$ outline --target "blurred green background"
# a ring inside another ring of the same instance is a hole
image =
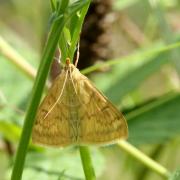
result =
[[[102,50],[102,43],[95,48],[99,50],[93,60],[88,58],[80,59],[81,69],[96,84],[97,88],[103,91],[107,96],[117,107],[123,111],[128,121],[129,131],[129,136],[128,141],[161,164],[173,173],[180,167],[180,96],[179,92],[180,84],[180,50],[179,46],[180,32],[180,0],[148,0],[123,0],[105,1],[101,0],[98,7],[106,7],[108,1],[108,11],[102,11],[104,14],[99,26],[103,26],[103,39],[108,38]],[[0,160],[0,180],[5,180],[9,179],[13,161],[20,135],[25,113],[31,93],[33,80],[18,68],[17,64],[12,62],[11,58],[6,55],[3,50],[4,46],[1,37],[7,42],[36,69],[37,69],[48,30],[50,19],[51,10],[49,1],[24,0],[0,0]],[[70,147],[62,149],[42,148],[30,144],[22,180],[41,179],[48,180],[67,179],[84,179],[82,166],[78,151],[76,147]],[[90,147],[93,163],[96,173],[98,179],[109,180],[157,180],[166,179],[155,172],[149,169],[137,160],[133,159],[127,152],[121,149],[116,145],[112,145],[107,147]],[[86,57],[88,54],[83,55],[84,50],[80,49],[80,56]],[[95,16],[96,12],[90,12],[89,17]],[[97,1],[93,1],[95,8],[97,5]],[[82,33],[82,38],[86,38],[85,33]],[[99,43],[98,38],[94,44]],[[106,55],[102,55],[104,51]]]

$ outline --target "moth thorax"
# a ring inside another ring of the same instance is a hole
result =
[[[69,74],[70,72],[72,74],[75,68],[76,67],[72,64],[66,64],[64,68],[66,72],[67,70]]]

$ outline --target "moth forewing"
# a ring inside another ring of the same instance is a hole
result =
[[[92,84],[85,76],[81,75],[81,85],[82,87],[79,96],[84,98],[81,99],[83,104],[82,108],[84,113],[80,113],[82,114],[81,120],[82,118],[80,135],[80,139],[79,143],[86,144],[107,144],[115,142],[120,139],[124,139],[127,138],[128,134],[128,130],[126,121],[122,114],[117,109],[102,93],[95,88]]]
[[[61,102],[62,98],[61,100],[59,97],[62,91],[64,82],[66,75],[66,71],[62,71],[62,73],[56,78],[52,84],[51,88],[49,89],[48,93],[40,105],[37,113],[35,122],[32,134],[32,139],[34,143],[43,144],[41,145],[60,146],[66,146],[71,144],[72,142],[69,132],[69,125],[66,117],[68,113],[68,109],[64,108],[63,104]],[[58,98],[60,100],[57,102]],[[55,102],[57,104],[54,106]]]
[[[128,130],[125,118],[123,116],[116,108],[101,92],[97,90],[94,86],[88,79],[88,78],[81,74],[77,68],[72,64],[67,61],[63,72],[56,78],[51,87],[47,95],[42,102],[38,110],[32,136],[33,141],[45,145],[56,146],[63,147],[69,145],[75,144],[79,145],[84,144],[91,145],[95,144],[97,145],[113,143],[120,139],[128,137]]]

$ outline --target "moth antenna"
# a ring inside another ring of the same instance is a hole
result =
[[[65,78],[61,92],[58,98],[54,104],[52,106],[45,116],[44,119],[47,117],[56,105],[60,99],[63,93],[67,79],[68,72],[67,70]]]
[[[79,43],[78,41],[77,48],[76,57],[75,62],[75,66],[76,68],[79,60],[80,53],[79,50]]]

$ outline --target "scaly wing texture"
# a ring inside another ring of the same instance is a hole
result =
[[[127,138],[128,134],[128,130],[126,121],[122,114],[115,108],[111,102],[109,102],[107,98],[94,87],[91,83],[86,77],[82,75],[81,77],[81,81],[79,81],[80,85],[77,86],[81,87],[79,97],[80,99],[82,104],[80,116],[80,131],[78,143],[81,144],[106,144],[113,143],[120,139],[124,139]]]
[[[62,147],[73,144],[107,144],[112,143],[119,139],[126,138],[128,134],[127,124],[122,114],[108,101],[106,97],[101,94],[91,83],[88,79],[84,76],[72,65],[73,71],[71,79],[69,75],[61,98],[59,98],[62,91],[65,78],[65,73],[63,73],[57,77],[49,91],[48,95],[45,98],[41,104],[38,111],[32,135],[33,142],[45,145],[56,146]]]
[[[32,134],[32,139],[34,143],[36,143],[44,145],[57,146],[61,147],[69,145],[73,143],[73,135],[71,132],[71,127],[68,120],[69,119],[68,115],[69,113],[67,108],[64,108],[64,105],[60,102],[66,98],[62,96],[57,103],[56,102],[62,90],[63,85],[65,80],[65,72],[59,75],[55,80],[46,97],[45,97],[38,110],[35,123]],[[53,109],[50,111],[51,107],[56,103]]]

